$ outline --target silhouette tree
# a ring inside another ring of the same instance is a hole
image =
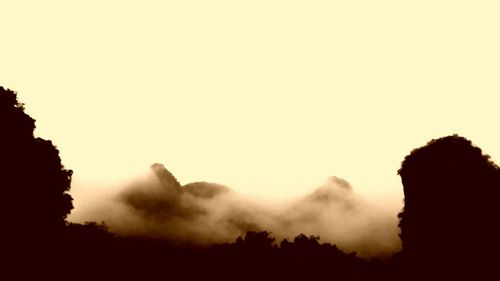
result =
[[[490,257],[491,252],[498,253],[499,204],[498,199],[500,184],[500,169],[470,141],[457,135],[453,135],[430,141],[426,146],[414,150],[405,158],[399,171],[404,188],[404,209],[399,215],[404,258],[409,270],[426,269],[444,273],[485,272],[491,270],[495,259]]]
[[[245,238],[238,237],[236,241],[236,246],[253,251],[267,251],[273,249],[273,245],[275,238],[270,236],[270,233],[266,231],[248,231],[245,236]]]
[[[11,90],[0,87],[0,162],[0,185],[2,192],[2,215],[3,219],[2,234],[4,241],[13,241],[9,245],[14,248],[19,249],[27,245],[41,245],[49,241],[56,241],[63,231],[66,217],[72,209],[72,198],[68,193],[71,181],[72,171],[65,169],[61,163],[58,151],[51,141],[45,140],[34,136],[35,120],[24,112],[24,105],[17,100],[17,94]]]

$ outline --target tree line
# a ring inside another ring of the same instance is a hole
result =
[[[63,167],[57,148],[51,141],[34,136],[35,120],[25,113],[24,105],[18,101],[16,92],[0,87],[0,159],[1,163],[0,177],[2,216],[1,240],[4,269],[18,277],[51,275],[57,280],[68,277],[85,277],[97,279],[139,278],[172,279],[181,277],[185,279],[205,278],[263,280],[284,279],[377,280],[402,280],[444,277],[448,278],[470,276],[496,277],[499,260],[499,218],[500,168],[471,141],[456,134],[432,140],[425,145],[412,151],[403,161],[398,173],[401,177],[405,196],[403,209],[399,215],[403,250],[389,258],[362,259],[354,253],[345,253],[334,245],[320,242],[320,237],[301,234],[290,240],[276,241],[268,231],[250,231],[231,243],[202,247],[179,245],[170,242],[139,237],[120,237],[110,232],[104,223],[89,222],[84,224],[71,223],[65,220],[73,207],[69,193],[72,171]]]

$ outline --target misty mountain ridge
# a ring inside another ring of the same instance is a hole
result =
[[[172,173],[162,164],[158,163],[153,163],[150,168],[159,180],[162,186],[169,192],[166,193],[174,193],[176,194],[187,193],[197,197],[209,199],[227,192],[235,192],[229,188],[230,187],[215,183],[202,181],[189,183],[182,186]],[[353,189],[351,185],[345,180],[336,176],[332,176],[327,179],[323,185],[318,188],[305,198],[308,201],[321,201],[326,203],[330,203],[341,200],[346,194],[352,192]]]
[[[319,235],[322,241],[336,244],[345,251],[355,251],[364,256],[383,256],[399,251],[400,245],[398,237],[397,220],[394,214],[372,204],[357,194],[346,180],[334,176],[330,177],[312,193],[285,204],[272,204],[250,199],[223,185],[207,182],[195,182],[182,185],[164,165],[156,163],[151,166],[148,176],[129,185],[117,193],[112,206],[103,201],[106,211],[96,211],[92,219],[104,221],[112,231],[122,235],[147,237],[169,241],[179,244],[208,245],[230,242],[249,231],[270,231],[277,240],[292,238],[302,233],[309,235]]]
[[[280,277],[285,269],[292,276],[297,276],[293,269],[308,276],[316,271],[317,279],[333,267],[343,275],[362,280],[360,276],[399,277],[414,277],[419,280],[427,277],[475,276],[467,279],[489,280],[492,274],[498,275],[498,200],[500,181],[500,167],[468,139],[455,135],[434,139],[406,156],[399,170],[405,196],[403,210],[399,213],[400,241],[397,217],[358,195],[347,181],[332,176],[312,193],[285,205],[264,204],[243,196],[222,185],[204,182],[195,182],[183,186],[162,164],[153,164],[148,174],[116,190],[111,190],[110,197],[92,198],[93,220],[100,216],[101,224],[89,222],[82,225],[65,220],[73,206],[69,191],[72,173],[62,165],[58,150],[51,142],[34,136],[34,120],[24,113],[23,104],[17,102],[16,93],[0,87],[0,103],[4,120],[19,120],[1,127],[7,133],[2,142],[4,168],[3,175],[8,209],[3,241],[7,242],[7,268],[11,264],[24,267],[16,273],[26,271],[39,273],[39,268],[66,274],[59,269],[71,269],[67,272],[81,272],[81,265],[92,261],[92,273],[101,271],[116,274],[131,257],[136,257],[124,267],[137,263],[144,270],[154,263],[162,266],[169,263],[176,270],[192,257],[199,258],[193,265],[210,267],[221,260],[207,257],[223,257],[235,274],[254,269],[256,260],[259,274],[273,270]],[[359,259],[353,251],[364,257],[390,257],[387,261]],[[27,178],[23,163],[29,163],[34,169]],[[170,247],[175,244],[189,247]],[[206,249],[205,256],[197,255]],[[201,274],[206,275],[206,270],[198,270]],[[12,124],[22,124],[19,129]],[[278,248],[275,243],[282,240]],[[204,249],[195,246],[209,246]]]
[[[186,193],[196,197],[208,199],[212,198],[226,192],[233,192],[227,187],[219,184],[207,182],[197,182],[189,183],[183,186],[177,180],[170,171],[167,170],[163,164],[156,163],[151,165],[151,169],[159,179],[163,187],[173,193]]]

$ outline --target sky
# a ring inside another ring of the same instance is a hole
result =
[[[398,202],[403,199],[402,186],[396,171],[405,156],[431,139],[455,133],[470,139],[500,163],[500,134],[496,131],[500,116],[500,51],[500,2],[489,1],[213,1],[3,1],[0,5],[0,85],[18,92],[19,99],[26,104],[26,112],[37,120],[36,135],[53,141],[59,149],[63,164],[74,171],[72,191],[75,202],[146,173],[152,163],[162,163],[183,184],[198,181],[220,182],[239,192],[267,198],[289,198],[310,192],[332,175],[348,181],[357,192],[368,198]]]

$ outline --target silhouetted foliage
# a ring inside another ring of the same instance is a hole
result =
[[[320,236],[300,234],[291,241],[285,239],[278,243],[268,231],[249,231],[234,242],[206,247],[173,244],[169,241],[138,237],[119,237],[108,231],[104,223],[88,222],[84,224],[68,223],[65,218],[73,208],[69,194],[72,172],[62,166],[58,150],[51,142],[34,136],[35,120],[24,112],[24,105],[18,102],[16,93],[0,86],[0,186],[2,190],[2,254],[9,259],[3,266],[13,263],[29,270],[14,268],[17,280],[30,275],[40,279],[44,270],[57,280],[77,273],[79,278],[106,279],[152,279],[162,275],[166,280],[180,277],[184,280],[202,279],[237,280],[241,279],[268,280],[305,280],[330,278],[334,280],[405,280],[426,277],[461,277],[466,273],[484,276],[494,274],[498,263],[499,241],[499,210],[500,168],[467,139],[454,135],[430,141],[426,146],[414,150],[405,158],[399,171],[404,186],[405,206],[399,215],[403,250],[394,257],[368,260],[357,257],[356,253],[345,253],[335,245],[320,242]],[[184,193],[200,198],[210,198],[229,191],[226,187],[205,183],[195,183],[183,187],[162,165],[153,165],[154,169],[162,175],[163,185],[170,186],[162,203],[169,205],[178,204],[172,195]],[[129,201],[143,203],[145,198],[154,202],[158,199],[140,193],[130,197],[124,195]],[[173,218],[160,214],[156,208],[150,208],[150,214],[164,220]]]
[[[275,278],[297,279],[324,278],[324,276],[334,276],[340,280],[360,280],[364,277],[376,272],[369,267],[368,261],[358,258],[355,253],[346,254],[335,246],[328,243],[320,243],[319,236],[308,236],[301,234],[295,237],[291,242],[285,238],[278,245],[269,232],[265,231],[258,232],[248,231],[244,237],[240,237],[233,243],[213,246],[211,253],[223,260],[233,271],[246,272],[250,276],[267,280]],[[379,275],[386,278],[390,275],[384,273]],[[379,276],[371,276],[374,278]]]
[[[419,272],[425,269],[449,274],[453,272],[471,272],[491,269],[498,259],[490,256],[492,252],[498,255],[499,223],[499,209],[498,199],[500,184],[500,175],[499,168],[481,150],[463,137],[453,135],[430,141],[426,146],[414,150],[405,158],[399,171],[404,187],[405,201],[404,210],[399,214],[404,257],[409,268]]]
[[[244,239],[240,237],[236,240],[236,246],[248,249],[254,251],[265,251],[273,249],[273,244],[276,238],[271,237],[269,232],[265,231],[258,232],[254,231],[250,231],[246,233],[246,234]]]
[[[66,238],[71,240],[78,241],[86,241],[82,243],[87,243],[87,241],[92,241],[92,243],[105,243],[109,241],[114,238],[114,234],[110,232],[104,222],[99,223],[93,222],[87,222],[83,224],[73,223],[68,223],[65,232]]]
[[[6,216],[3,222],[4,235],[8,235],[12,239],[18,241],[22,238],[25,244],[27,240],[40,239],[48,239],[56,235],[60,235],[61,231],[65,225],[65,219],[73,207],[71,197],[67,192],[70,186],[72,171],[64,169],[57,149],[51,142],[34,136],[35,120],[24,112],[24,105],[18,102],[16,93],[0,86],[0,153],[1,157],[0,182],[2,189],[2,213]]]

